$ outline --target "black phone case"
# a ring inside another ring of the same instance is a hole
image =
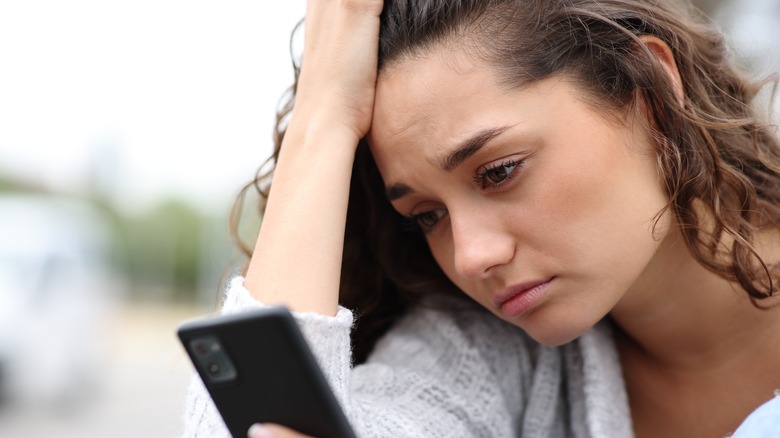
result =
[[[248,428],[255,423],[275,423],[284,425],[305,434],[320,438],[355,438],[351,428],[295,321],[289,311],[282,307],[274,307],[233,315],[220,316],[184,323],[179,327],[177,334],[216,405],[231,434],[235,437],[246,437]],[[235,367],[235,376],[228,381],[214,382],[209,379],[206,367],[198,361],[193,350],[193,341],[211,335],[217,338]]]

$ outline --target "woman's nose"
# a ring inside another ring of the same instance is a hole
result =
[[[477,280],[487,278],[493,269],[508,263],[513,259],[515,251],[515,242],[513,237],[497,217],[491,218],[477,212],[466,212],[454,213],[449,211],[453,236],[454,256],[454,264],[456,272],[463,277],[470,280]]]

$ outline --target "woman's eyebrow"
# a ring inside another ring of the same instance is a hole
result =
[[[455,149],[440,160],[440,166],[444,171],[449,172],[453,170],[477,152],[491,140],[505,131],[510,126],[503,126],[505,127],[489,128],[481,130],[458,145]]]
[[[461,143],[451,152],[439,160],[440,166],[444,171],[448,172],[452,171],[477,152],[491,140],[502,133],[507,130],[510,126],[502,126],[504,127],[488,128],[479,131]],[[394,201],[414,192],[414,189],[403,183],[396,183],[386,188],[386,195],[389,201]]]
[[[401,183],[396,183],[386,189],[386,195],[389,201],[393,201],[405,196],[415,191],[412,188],[405,184]]]

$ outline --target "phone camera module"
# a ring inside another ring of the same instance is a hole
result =
[[[190,349],[195,358],[196,365],[200,367],[204,372],[203,377],[214,383],[224,383],[237,379],[237,372],[233,363],[217,337],[213,335],[202,335],[191,340],[189,344]]]

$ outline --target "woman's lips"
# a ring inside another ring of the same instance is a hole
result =
[[[536,305],[544,295],[554,277],[516,284],[505,289],[495,296],[493,300],[494,304],[509,318],[514,318],[520,316]]]

